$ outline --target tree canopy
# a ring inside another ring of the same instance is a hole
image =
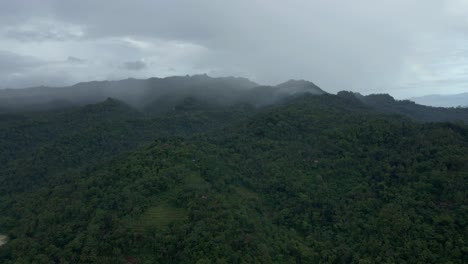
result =
[[[0,234],[8,235],[8,243],[0,247],[0,262],[5,263],[466,263],[468,259],[468,196],[468,128],[462,124],[446,123],[418,123],[406,117],[381,113],[354,98],[324,94],[319,96],[297,95],[270,106],[259,108],[245,104],[214,106],[190,97],[164,112],[151,115],[139,112],[112,98],[100,104],[44,113],[5,114],[1,116],[0,159],[4,165],[0,170]]]

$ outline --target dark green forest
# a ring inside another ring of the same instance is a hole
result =
[[[0,115],[0,232],[8,237],[8,242],[0,247],[0,263],[320,263],[468,263],[468,128],[462,121],[467,117],[461,109],[451,122],[428,122],[429,111],[423,119],[414,112],[393,111],[395,102],[389,101],[384,110],[351,93],[344,92],[337,95],[326,94],[318,95],[298,94],[282,98],[275,103],[258,105],[239,101],[226,105],[188,96],[159,108],[156,100],[140,110],[114,98],[98,103],[50,110],[6,112]],[[449,118],[453,110],[434,109],[437,118]]]

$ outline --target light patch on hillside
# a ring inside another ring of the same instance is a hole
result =
[[[0,246],[1,246],[7,243],[8,239],[9,238],[5,235],[0,235]]]

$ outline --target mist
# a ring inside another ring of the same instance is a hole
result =
[[[196,101],[200,103],[217,107],[228,107],[237,104],[248,104],[255,107],[259,107],[275,103],[292,96],[304,94],[322,95],[327,93],[311,82],[300,80],[290,80],[275,86],[260,85],[246,78],[232,77],[220,77],[214,78],[204,74],[200,75],[174,76],[162,78],[137,79],[133,78],[115,81],[102,81],[82,82],[71,86],[59,87],[36,87],[24,89],[10,89],[0,90],[0,104],[4,111],[31,111],[60,109],[102,102],[109,98],[116,99],[144,112],[160,112],[168,110],[188,99]]]

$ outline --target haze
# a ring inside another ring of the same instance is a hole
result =
[[[0,2],[0,88],[17,88],[43,85],[61,86],[83,81],[123,79],[129,77],[142,78],[205,73],[214,76],[242,76],[263,84],[276,84],[289,79],[304,79],[312,81],[327,91],[351,90],[362,93],[389,93],[399,98],[439,93],[456,93],[468,91],[468,48],[465,44],[468,40],[468,1],[456,0],[375,1],[371,0],[339,1],[308,0],[276,1],[257,0],[225,1],[206,0],[192,1],[153,1],[149,0],[131,1],[120,0],[98,1],[88,0],[78,1],[46,0],[40,1],[17,0]]]

